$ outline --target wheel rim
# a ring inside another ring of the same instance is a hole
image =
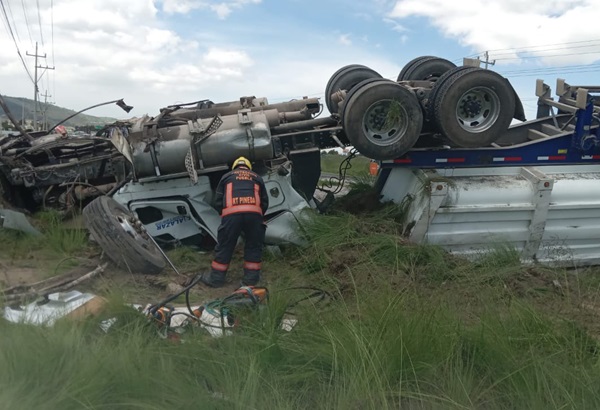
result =
[[[500,110],[500,101],[498,96],[495,91],[487,87],[477,87],[469,90],[462,95],[458,101],[456,108],[456,118],[462,128],[470,132],[480,133],[486,130],[493,126],[499,116]]]
[[[137,243],[147,250],[151,250],[150,242],[147,236],[148,234],[142,230],[141,222],[130,215],[119,211],[115,211],[115,217],[118,223],[126,233],[132,237]]]
[[[403,106],[396,101],[389,100],[380,100],[372,104],[365,112],[362,119],[362,126],[365,136],[371,143],[381,146],[386,146],[395,142],[405,134],[408,128],[407,113]]]

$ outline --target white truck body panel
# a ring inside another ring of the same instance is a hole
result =
[[[509,246],[519,251],[524,262],[538,261],[543,263],[566,265],[600,264],[600,165],[568,165],[560,166],[501,167],[442,169],[393,168],[382,189],[383,201],[392,201],[406,206],[406,234],[413,242],[439,245],[450,252],[470,257],[474,257],[497,246]]]

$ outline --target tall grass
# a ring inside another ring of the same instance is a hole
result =
[[[124,311],[114,304],[111,313],[120,319],[106,335],[93,323],[61,323],[50,329],[0,323],[0,369],[0,403],[11,409],[145,408],[150,409],[188,408],[243,409],[373,409],[416,408],[431,409],[598,408],[600,404],[600,372],[597,355],[597,342],[570,323],[552,321],[525,304],[514,304],[508,309],[492,306],[472,324],[465,324],[457,313],[435,299],[404,292],[398,293],[384,287],[354,289],[356,297],[351,300],[337,299],[328,308],[308,305],[295,311],[300,323],[289,333],[278,328],[278,321],[285,308],[285,292],[275,296],[270,306],[246,318],[232,336],[213,340],[198,330],[183,335],[185,343],[173,343],[158,337],[155,329],[136,313]]]
[[[72,255],[80,251],[87,246],[87,231],[82,227],[66,227],[60,214],[55,211],[44,211],[36,215],[43,229],[45,243],[56,252],[60,252],[66,255]]]
[[[76,226],[69,227],[65,225],[58,213],[49,211],[37,213],[35,222],[42,234],[41,236],[35,236],[12,230],[0,228],[0,262],[4,262],[5,267],[9,268],[13,265],[30,268],[36,268],[44,271],[49,275],[53,275],[61,271],[78,265],[78,261],[89,249],[90,245],[87,238],[87,232],[84,228]]]
[[[239,325],[231,336],[215,340],[200,328],[189,328],[178,343],[159,337],[156,327],[114,295],[103,317],[119,318],[107,334],[99,329],[97,318],[78,323],[60,322],[53,329],[0,323],[0,404],[11,409],[362,409],[600,409],[600,370],[598,342],[583,325],[556,315],[525,293],[513,292],[513,282],[532,275],[518,263],[518,254],[506,246],[498,245],[474,263],[451,257],[437,247],[408,245],[398,234],[401,224],[390,217],[388,208],[360,217],[343,213],[318,217],[306,227],[312,242],[306,249],[285,251],[283,260],[270,259],[265,265],[279,273],[270,283],[271,299],[262,309],[238,314]],[[280,320],[296,296],[284,287],[295,280],[326,287],[335,297],[327,304],[302,303],[291,310],[299,322],[290,333],[279,328]],[[180,249],[174,255],[194,265],[199,257]],[[559,293],[552,302],[568,307],[566,296]]]

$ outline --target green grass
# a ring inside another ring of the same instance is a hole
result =
[[[596,304],[599,284],[597,271],[566,271],[520,265],[516,251],[499,243],[474,262],[450,256],[437,247],[409,245],[400,235],[402,210],[390,205],[359,216],[340,212],[317,217],[305,227],[311,239],[308,247],[284,249],[282,258],[269,255],[264,262],[272,298],[265,308],[242,316],[233,336],[214,340],[199,328],[188,329],[181,344],[160,338],[154,326],[127,306],[117,290],[108,295],[111,302],[101,317],[118,317],[117,324],[106,334],[99,329],[97,318],[78,323],[59,322],[53,329],[0,322],[0,388],[0,402],[4,408],[18,409],[386,409],[600,409],[600,372],[597,318],[584,320],[583,303]],[[297,297],[286,289],[288,285],[308,284],[329,290],[335,297],[327,304],[304,304],[293,309],[299,323],[290,333],[280,330],[278,324],[289,302]],[[182,247],[169,253],[185,271],[211,258]]]
[[[58,213],[49,211],[36,214],[35,221],[43,236],[34,236],[13,230],[0,229],[0,262],[11,267],[32,268],[40,269],[46,272],[46,277],[61,273],[78,265],[80,259],[85,257],[90,250],[87,231],[83,227],[77,226],[65,226]]]
[[[340,155],[323,154],[321,157],[321,171],[327,173],[334,174],[338,174],[341,162],[348,157]],[[351,160],[351,167],[347,171],[347,176],[356,176],[362,174],[368,174],[370,160],[363,156],[357,156]]]
[[[379,286],[370,288],[354,287],[354,297],[335,300],[328,308],[306,306],[297,312],[300,322],[290,334],[278,329],[277,320],[284,308],[283,293],[272,301],[270,307],[241,325],[232,337],[212,339],[198,331],[186,333],[184,344],[176,344],[158,337],[154,327],[133,312],[126,312],[115,303],[106,314],[119,317],[117,325],[104,335],[93,321],[78,324],[62,323],[51,329],[0,323],[0,331],[7,336],[0,339],[0,367],[9,371],[0,372],[0,402],[9,409],[79,409],[83,408],[130,409],[208,408],[221,409],[388,409],[401,407],[430,409],[597,408],[600,404],[597,343],[578,327],[568,322],[555,323],[528,305],[519,303],[509,307],[491,306],[471,324],[467,324],[444,301]]]

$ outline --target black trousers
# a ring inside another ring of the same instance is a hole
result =
[[[244,255],[244,276],[242,281],[244,285],[254,285],[259,281],[260,277],[263,245],[265,236],[266,226],[263,221],[263,215],[256,213],[239,213],[229,215],[222,217],[221,223],[218,229],[217,240],[217,244],[215,248],[215,257],[211,265],[211,271],[210,278],[212,283],[219,284],[224,283],[226,274],[238,239],[242,232],[245,238]]]

